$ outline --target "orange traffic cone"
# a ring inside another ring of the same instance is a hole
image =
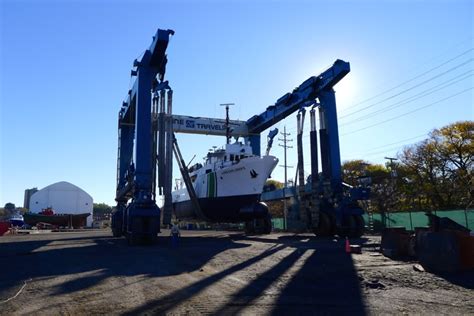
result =
[[[351,249],[350,244],[348,238],[349,237],[346,237],[345,244],[345,252],[347,253],[351,253]]]

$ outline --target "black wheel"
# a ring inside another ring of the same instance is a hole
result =
[[[113,237],[119,237],[123,236],[122,226],[123,222],[123,212],[119,211],[116,210],[112,215],[111,226]]]
[[[127,234],[126,236],[127,242],[129,246],[135,246],[146,245],[151,243],[153,239],[147,236],[134,234]]]
[[[323,212],[319,212],[319,223],[318,227],[313,229],[313,231],[315,235],[323,237],[331,235],[332,227],[331,221],[327,213]]]
[[[342,222],[342,227],[340,227],[338,231],[338,235],[341,237],[355,237],[357,229],[357,224],[355,219],[353,215],[344,215]]]
[[[129,246],[133,246],[137,244],[137,238],[130,234],[126,234],[126,237],[127,243]]]
[[[142,243],[145,245],[152,245],[156,243],[158,239],[157,236],[147,235],[142,237]]]
[[[354,233],[354,237],[360,237],[363,235],[365,228],[365,222],[362,216],[363,215],[353,215],[356,225]]]
[[[113,227],[112,230],[113,237],[121,237],[122,235],[122,233],[121,229],[117,228],[118,227]]]
[[[268,215],[263,218],[263,234],[270,234],[272,230],[271,214],[266,214]]]
[[[245,221],[244,231],[246,235],[253,235],[255,232],[255,220]]]

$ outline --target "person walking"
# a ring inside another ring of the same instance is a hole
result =
[[[176,222],[172,225],[170,234],[171,238],[171,244],[173,248],[177,247],[179,245],[180,231],[177,222]]]

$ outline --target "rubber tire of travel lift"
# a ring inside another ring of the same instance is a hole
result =
[[[272,215],[268,214],[262,219],[263,221],[263,234],[270,234],[272,230],[272,225],[271,216]]]
[[[123,236],[122,232],[120,228],[112,228],[112,233],[113,237],[119,237]]]
[[[342,225],[343,226],[338,229],[338,235],[341,237],[355,237],[357,229],[357,223],[353,215],[347,215],[345,216],[344,216],[342,221]]]
[[[330,235],[328,236],[332,236],[336,235],[337,231],[337,223],[335,214],[332,212],[326,212],[326,215],[329,217],[331,225]]]
[[[331,235],[332,229],[332,225],[331,220],[327,213],[321,211],[319,214],[319,223],[318,227],[313,229],[313,232],[316,236],[321,237],[326,237]]]
[[[255,235],[270,234],[272,230],[272,225],[270,213],[264,216],[265,217],[255,219],[245,222],[245,226],[244,231],[246,235]]]
[[[137,237],[130,234],[126,234],[127,245],[128,244],[130,246],[134,246],[139,244],[140,242],[140,238]]]
[[[251,235],[255,234],[255,225],[254,220],[248,220],[250,221],[246,221],[244,225],[244,229],[245,235]]]
[[[353,215],[356,223],[356,229],[353,237],[357,237],[357,238],[362,236],[364,232],[365,228],[365,222],[362,216],[363,215]]]

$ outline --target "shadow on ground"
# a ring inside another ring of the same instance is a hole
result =
[[[350,313],[357,315],[366,314],[364,300],[360,288],[360,283],[351,256],[344,252],[344,240],[330,239],[318,239],[303,235],[283,236],[279,238],[260,236],[247,237],[240,234],[233,234],[208,237],[182,237],[179,249],[169,248],[168,237],[160,237],[157,246],[128,247],[125,239],[103,236],[5,242],[1,243],[0,262],[1,269],[0,288],[1,298],[7,297],[18,288],[19,282],[33,278],[42,278],[71,275],[76,276],[61,283],[54,290],[56,294],[65,294],[85,290],[110,277],[132,276],[139,275],[154,277],[170,276],[198,270],[216,255],[229,249],[253,247],[252,243],[264,243],[271,244],[256,255],[213,274],[209,275],[131,310],[128,314],[155,313],[164,313],[181,303],[187,301],[226,277],[251,266],[284,250],[287,255],[270,265],[261,273],[252,278],[223,303],[215,313],[220,314],[238,314],[246,308],[258,303],[259,298],[272,291],[272,305],[265,307],[274,314]],[[304,261],[299,268],[283,286],[279,287],[274,284],[300,259]],[[362,244],[367,241],[361,238],[358,243]]]
[[[155,277],[175,275],[199,269],[217,254],[228,249],[248,247],[249,245],[233,241],[229,238],[209,237],[192,237],[182,238],[180,248],[176,249],[170,247],[168,237],[159,237],[157,245],[147,246],[129,247],[123,238],[97,236],[70,238],[47,240],[32,240],[0,243],[0,289],[1,297],[7,296],[9,291],[17,288],[20,281],[36,278],[42,278],[91,272],[90,275],[72,279],[55,289],[56,294],[61,294],[74,292],[89,288],[109,277],[141,275]]]
[[[190,299],[194,296],[225,277],[250,266],[285,249],[289,250],[289,254],[245,285],[223,304],[212,314],[239,314],[245,309],[252,305],[270,289],[271,296],[275,296],[272,286],[299,260],[303,258],[308,250],[312,252],[306,258],[301,268],[294,274],[284,287],[280,288],[271,306],[267,306],[266,312],[278,315],[344,313],[355,315],[366,315],[364,300],[360,288],[360,283],[351,256],[344,252],[344,242],[340,240],[311,238],[303,235],[283,236],[277,239],[262,237],[246,237],[242,235],[233,235],[229,237],[235,241],[248,241],[269,243],[274,245],[258,255],[213,275],[175,291],[165,296],[147,303],[129,312],[128,315],[148,313],[157,314],[164,314],[177,305]]]

